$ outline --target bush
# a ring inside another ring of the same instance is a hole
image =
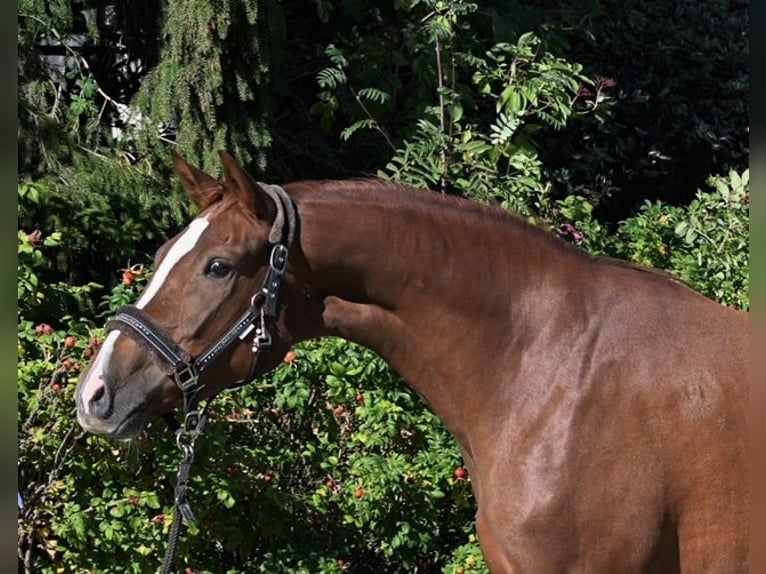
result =
[[[749,169],[740,174],[732,170],[727,177],[713,176],[707,180],[708,191],[699,191],[697,196],[684,211],[684,215],[676,225],[674,230],[676,237],[683,240],[684,245],[676,247],[671,254],[670,269],[677,273],[679,277],[709,297],[727,305],[749,311]]]
[[[461,93],[450,91],[446,102],[429,110],[429,115],[418,122],[419,130],[398,149],[381,174],[406,184],[454,193],[486,203],[493,203],[525,215],[532,215],[547,187],[534,136],[543,126],[562,128],[574,113],[584,113],[586,106],[578,110],[577,97],[579,87],[591,82],[581,74],[579,65],[569,63],[542,50],[540,39],[530,33],[522,35],[515,44],[497,43],[482,57],[472,54],[463,54],[472,71],[473,92],[469,92],[467,86]],[[478,108],[468,114],[470,101]]]
[[[554,202],[554,207],[545,210],[546,217],[565,239],[575,241],[591,253],[622,258],[641,264],[667,270],[707,296],[724,304],[745,310],[749,310],[749,169],[741,173],[732,170],[726,177],[712,176],[708,178],[705,189],[698,191],[696,198],[686,207],[668,205],[659,201],[654,202],[646,201],[635,215],[620,222],[613,234],[594,219],[592,206],[585,198],[573,196]]]
[[[174,234],[189,217],[190,210],[178,183],[168,184],[171,180],[170,153],[164,153],[161,160],[150,166],[144,163],[133,165],[119,159],[82,156],[77,158],[74,166],[60,169],[54,176],[22,181],[19,186],[19,226],[28,232],[38,230],[46,236],[58,231],[65,237],[66,245],[42,261],[38,271],[46,281],[64,281],[71,285],[93,281],[105,284],[121,266],[125,253],[134,254],[137,263],[147,262],[164,239]]]

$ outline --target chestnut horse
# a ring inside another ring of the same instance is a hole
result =
[[[155,274],[135,306],[121,312],[77,390],[77,415],[84,429],[111,437],[134,437],[150,419],[187,402],[209,397],[238,382],[248,381],[276,367],[293,343],[330,334],[366,345],[384,358],[430,406],[457,439],[470,474],[478,507],[477,530],[488,565],[496,573],[746,572],[748,561],[747,419],[749,370],[748,316],[712,302],[666,274],[624,262],[590,256],[499,208],[379,181],[301,182],[280,187],[257,184],[227,153],[221,153],[226,179],[219,181],[176,156],[176,169],[200,216],[157,252]]]

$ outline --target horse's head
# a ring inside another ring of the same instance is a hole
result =
[[[283,274],[289,246],[296,224],[292,203],[281,188],[257,185],[226,152],[221,154],[226,178],[220,182],[176,156],[176,168],[187,194],[199,209],[199,215],[189,226],[157,251],[155,274],[135,305],[123,309],[112,324],[103,345],[82,378],[76,392],[78,420],[86,430],[114,437],[129,437],[138,434],[150,419],[176,407],[192,395],[195,401],[206,398],[239,381],[248,380],[275,367],[295,340],[304,338],[314,310],[311,295],[296,279],[293,262]]]

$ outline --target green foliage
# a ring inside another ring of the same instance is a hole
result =
[[[48,260],[61,252],[63,236],[61,231],[55,231],[46,236],[41,230],[34,230],[28,233],[20,229],[17,234],[18,240],[17,258],[18,312],[19,320],[26,323],[45,317],[59,317],[71,311],[83,312],[92,311],[90,293],[102,287],[98,283],[92,282],[77,286],[69,285],[62,281],[49,281],[45,276],[44,270]],[[26,184],[18,187],[19,205],[23,202],[36,203],[40,200],[38,187]]]
[[[345,71],[349,63],[338,48],[331,44],[325,49],[325,54],[333,65],[322,69],[317,75],[317,83],[323,90],[318,95],[318,100],[312,107],[311,112],[318,117],[321,124],[328,129],[339,106],[339,99],[334,93],[345,86],[353,96],[366,117],[355,121],[341,131],[340,138],[344,141],[348,140],[360,129],[375,129],[382,135],[391,147],[394,147],[387,133],[372,115],[368,107],[373,104],[384,105],[390,98],[390,94],[380,89],[369,87],[362,88],[357,91],[350,85]]]
[[[244,1],[214,3],[207,0],[183,0],[164,4],[163,46],[159,63],[146,78],[136,101],[139,108],[157,125],[179,122],[177,141],[180,153],[213,174],[221,170],[217,150],[226,149],[248,165],[252,162],[261,170],[265,168],[265,149],[271,144],[265,115],[273,106],[269,92],[262,87],[270,80],[272,60],[279,57],[277,44],[270,40],[281,36],[279,5],[272,0]]]
[[[515,44],[503,43],[495,45],[482,57],[471,54],[456,54],[461,61],[471,65],[473,92],[441,88],[448,96],[440,100],[439,106],[430,109],[430,117],[419,121],[419,129],[396,153],[381,174],[418,187],[439,188],[487,203],[497,203],[506,208],[528,216],[533,215],[547,190],[534,136],[543,126],[562,127],[573,113],[583,113],[589,110],[575,108],[579,86],[591,83],[580,73],[581,67],[541,51],[540,40],[530,32],[520,36]],[[451,122],[446,127],[445,116]],[[468,113],[471,103],[475,109]]]
[[[401,144],[395,145],[380,117],[386,117],[387,104],[395,101],[396,92],[388,87],[386,77],[367,78],[375,85],[356,90],[350,78],[354,62],[333,44],[324,51],[332,65],[320,71],[316,79],[323,90],[312,109],[328,127],[343,109],[342,91],[349,90],[362,116],[340,131],[341,140],[347,140],[367,127],[378,131],[395,152],[378,176],[393,178],[406,184],[456,193],[488,203],[496,203],[531,217],[547,189],[534,135],[544,127],[562,128],[572,115],[593,112],[605,98],[590,102],[579,97],[582,87],[594,84],[581,73],[582,68],[544,51],[539,37],[530,32],[519,35],[515,42],[499,42],[487,50],[470,40],[470,16],[477,11],[477,5],[469,2],[404,2],[410,10],[426,10],[419,26],[405,27],[404,31],[412,57],[422,58],[435,54],[435,61],[428,63],[429,73],[420,85],[432,90],[426,99],[434,102],[417,120],[417,126]],[[359,70],[359,77],[365,78],[364,70]],[[464,77],[471,77],[470,83],[464,83]]]
[[[724,304],[745,310],[749,309],[749,169],[740,174],[732,170],[727,177],[714,176],[708,179],[706,191],[700,191],[678,220],[673,230],[677,240],[683,240],[683,246],[678,246],[670,255],[670,268],[682,279],[706,295]]]
[[[749,169],[741,173],[732,170],[726,177],[712,176],[708,179],[705,190],[699,191],[695,200],[685,207],[672,206],[659,202],[645,202],[635,215],[625,219],[612,234],[594,219],[592,206],[584,197],[572,196],[556,201],[554,207],[547,203],[546,222],[566,240],[572,240],[591,253],[619,257],[644,265],[667,270],[707,296],[724,304],[745,310],[749,309]]]
[[[540,55],[541,41],[531,31],[521,35],[515,44],[503,43],[497,44],[488,51],[486,60],[474,61],[478,68],[474,73],[473,80],[480,94],[491,95],[495,100],[496,112],[521,124],[526,115],[554,128],[562,128],[573,111],[573,104],[579,88],[588,81],[581,73],[582,67],[547,53]],[[506,143],[504,137],[499,143]]]
[[[620,256],[644,265],[662,268],[667,268],[671,266],[671,251],[679,246],[679,239],[675,231],[675,225],[685,219],[686,212],[683,208],[664,205],[660,202],[651,202],[647,201],[641,207],[638,214],[622,222],[617,233],[618,242],[617,247]]]
[[[169,179],[169,157],[152,165],[143,162],[131,165],[119,160],[90,155],[77,156],[72,168],[62,168],[58,173],[39,180],[22,182],[19,187],[19,226],[30,231],[37,229],[45,236],[55,230],[63,235],[67,245],[43,261],[41,271],[45,280],[51,282],[63,280],[71,285],[93,281],[106,284],[122,266],[124,253],[134,253],[140,259],[131,263],[147,263],[160,244],[182,226],[189,216],[188,204],[177,183],[167,192],[157,191],[168,186],[164,182]]]
[[[726,177],[710,177],[707,183],[708,191],[700,191],[687,208],[668,206],[661,203],[645,203],[637,215],[626,220],[619,227],[613,245],[615,254],[646,265],[667,269],[708,296],[725,304],[744,309],[749,309],[749,170],[740,174],[733,171]]]
[[[95,98],[98,88],[83,58],[61,41],[71,35],[75,25],[71,2],[64,0],[45,2],[26,0],[19,3],[18,49],[20,53],[18,99],[19,116],[18,133],[19,169],[24,172],[38,174],[48,169],[55,169],[82,146],[92,145],[99,137]],[[53,69],[45,62],[43,47],[52,43],[62,43],[68,59],[69,68]]]
[[[457,548],[453,554],[453,558],[449,565],[442,571],[446,574],[489,574],[489,570],[486,565],[477,538],[473,535],[469,535],[469,542]]]

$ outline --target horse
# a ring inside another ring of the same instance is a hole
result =
[[[494,573],[625,572],[746,573],[748,565],[747,417],[749,370],[748,315],[711,301],[668,274],[615,259],[595,257],[504,210],[455,197],[376,180],[295,182],[282,187],[257,183],[227,152],[220,152],[225,176],[220,181],[174,154],[175,169],[199,216],[157,251],[155,273],[135,305],[119,313],[97,355],[82,376],[76,392],[78,421],[86,430],[112,437],[134,437],[151,420],[186,402],[188,406],[274,369],[294,343],[331,334],[364,345],[382,356],[425,401],[456,438],[470,476],[477,507],[476,530],[487,564]]]

